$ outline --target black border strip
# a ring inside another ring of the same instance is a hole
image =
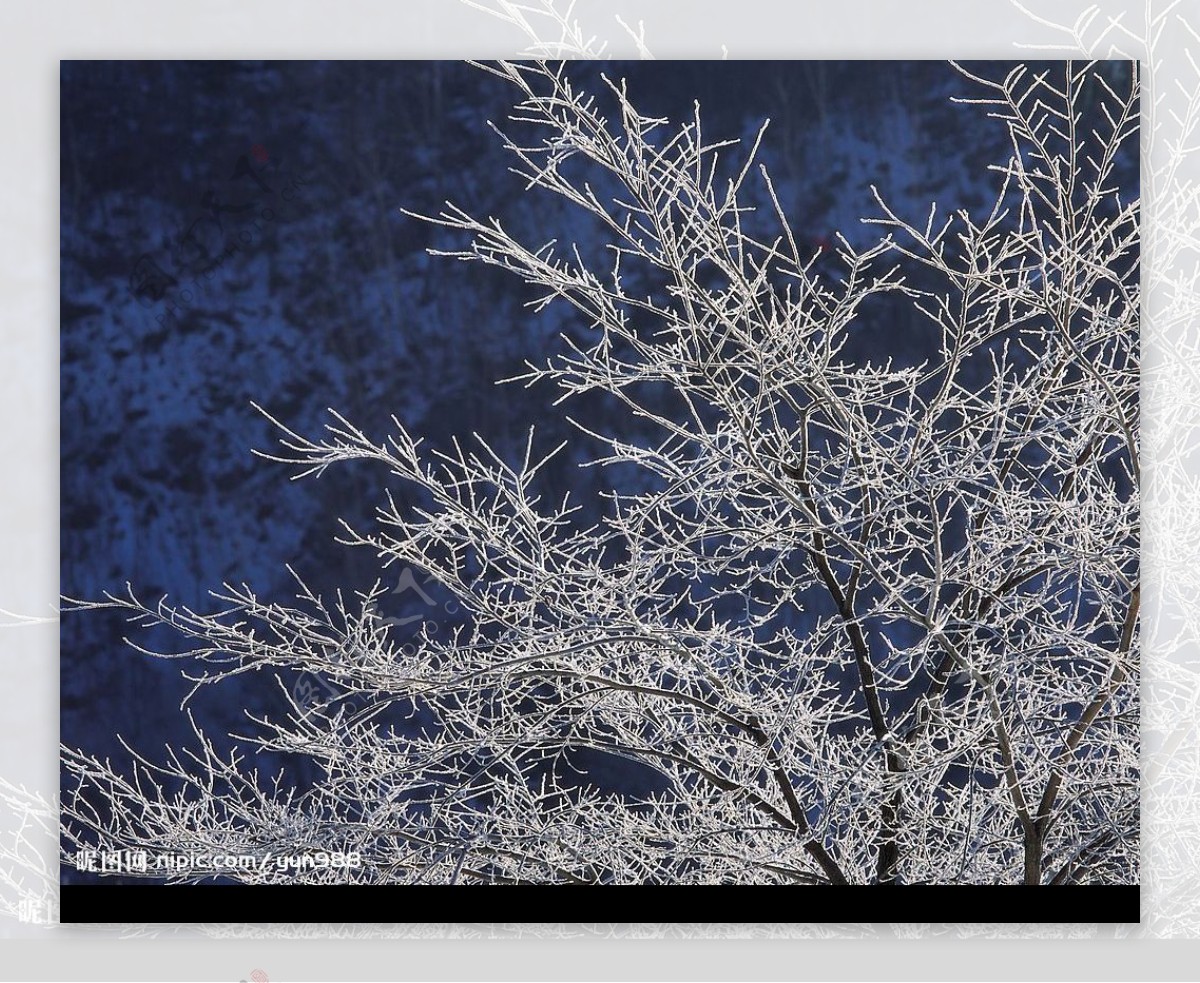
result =
[[[808,887],[802,886],[711,887],[633,886],[591,890],[527,886],[248,885],[62,885],[59,915],[63,923],[164,923],[241,922],[264,923],[363,922],[432,923],[557,922],[659,923],[677,920],[682,909],[706,912],[705,921],[733,923],[939,922],[1022,923],[1136,923],[1140,921],[1140,888],[1136,886],[1061,886],[1057,887],[983,886]],[[703,907],[686,909],[679,906],[686,901]]]

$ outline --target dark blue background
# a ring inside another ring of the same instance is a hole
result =
[[[208,590],[246,581],[266,599],[292,600],[289,562],[316,591],[367,589],[380,574],[373,556],[334,544],[338,516],[365,529],[388,481],[378,470],[353,464],[295,483],[286,467],[250,456],[250,448],[270,450],[276,437],[251,400],[300,433],[316,435],[333,406],[372,437],[383,437],[393,413],[434,446],[477,430],[502,454],[515,459],[533,422],[546,449],[569,437],[573,449],[544,475],[549,499],[572,487],[574,501],[601,510],[600,490],[622,474],[572,466],[592,452],[560,417],[546,388],[492,385],[560,347],[557,333],[581,330],[565,307],[534,314],[522,307],[531,296],[514,277],[426,254],[426,247],[462,246],[463,240],[400,213],[400,207],[430,214],[448,198],[479,218],[494,215],[525,242],[575,241],[594,255],[597,228],[544,192],[526,193],[485,120],[504,120],[513,94],[501,81],[465,64],[430,62],[63,62],[61,83],[61,590],[69,597],[93,598],[131,582],[139,597],[214,609]],[[856,220],[876,213],[867,186],[873,182],[900,213],[922,218],[934,198],[941,212],[990,204],[997,178],[985,168],[1007,155],[1004,129],[974,108],[951,105],[948,96],[974,91],[947,63],[642,62],[574,65],[580,81],[625,77],[636,106],[684,124],[699,98],[708,138],[751,136],[765,117],[772,119],[762,150],[799,239],[814,249],[840,232],[860,244],[876,234]],[[189,688],[176,664],[148,658],[120,643],[129,628],[118,613],[67,613],[62,622],[62,741],[127,762],[116,735],[157,761],[164,746],[195,742],[178,705]],[[248,728],[243,711],[279,708],[281,698],[265,676],[250,674],[200,693],[192,708],[212,737]],[[903,361],[917,361],[929,339],[904,315],[880,307],[867,312],[859,354],[880,346]],[[411,591],[390,599],[396,615],[432,613]],[[139,643],[178,649],[180,639],[158,631],[138,633]],[[445,623],[456,617],[431,593]]]

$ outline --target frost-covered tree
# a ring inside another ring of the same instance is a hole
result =
[[[995,80],[959,68],[979,95],[967,101],[1008,127],[1012,157],[994,167],[995,206],[983,214],[903,216],[876,193],[871,219],[883,238],[864,248],[841,236],[833,258],[804,246],[756,153],[704,140],[700,110],[683,126],[639,114],[620,81],[582,92],[564,64],[504,63],[487,67],[520,93],[505,140],[527,188],[555,193],[600,224],[607,238],[603,265],[586,249],[527,243],[450,205],[428,220],[471,237],[452,257],[502,267],[540,292],[533,307],[566,301],[577,324],[554,354],[533,353],[523,382],[557,385],[564,404],[588,394],[577,443],[509,462],[478,437],[430,454],[401,423],[381,442],[336,413],[325,434],[306,438],[279,422],[282,449],[268,455],[309,476],[345,460],[369,460],[412,491],[386,497],[371,530],[346,529],[346,544],[374,551],[383,567],[378,588],[353,600],[300,590],[295,607],[261,601],[249,587],[226,587],[218,613],[141,602],[132,590],[96,603],[181,632],[205,685],[257,669],[287,680],[300,671],[327,683],[314,703],[283,684],[287,712],[258,719],[248,742],[316,763],[322,780],[301,791],[220,753],[199,730],[197,748],[157,761],[138,755],[132,774],[65,747],[67,844],[264,856],[333,850],[358,855],[360,866],[225,871],[245,882],[475,883],[1136,883],[1138,876],[1138,190],[1119,184],[1138,126],[1137,64],[1022,66]],[[601,522],[583,522],[577,505],[538,494],[547,460],[588,452],[616,477]],[[407,633],[377,605],[402,570],[455,600],[463,619],[452,631]],[[855,339],[867,312],[883,300],[928,327],[928,357],[913,366]],[[580,764],[616,761],[652,782],[592,781]]]

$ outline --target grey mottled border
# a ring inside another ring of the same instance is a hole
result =
[[[975,4],[866,0],[814,3],[583,0],[567,19],[581,29],[565,41],[611,57],[636,57],[647,48],[659,57],[998,57],[1139,57],[1147,64],[1145,187],[1144,449],[1147,466],[1144,547],[1147,588],[1144,641],[1145,885],[1143,923],[1117,934],[1142,939],[1200,935],[1200,742],[1194,722],[1200,688],[1197,631],[1200,457],[1193,452],[1200,407],[1200,338],[1193,329],[1200,306],[1200,185],[1196,182],[1200,87],[1200,27],[1184,3],[1083,3],[1060,0]],[[39,892],[57,860],[50,793],[57,787],[57,653],[54,627],[45,623],[57,595],[57,59],[61,57],[449,57],[513,55],[538,42],[558,43],[562,24],[542,18],[530,35],[465,4],[434,0],[385,5],[366,2],[165,5],[138,0],[110,9],[61,0],[20,16],[9,6],[0,15],[10,81],[0,97],[10,153],[0,160],[5,246],[0,282],[4,305],[0,419],[7,453],[0,523],[5,558],[0,570],[0,608],[23,617],[0,617],[0,774],[8,794],[0,798],[0,936],[60,943],[76,939],[81,954],[113,934],[4,918],[7,904]],[[1062,962],[1067,971],[1040,960],[1038,975],[1103,979],[1146,961],[1103,956],[1105,931],[1095,926],[774,925],[579,926],[195,926],[163,930],[122,926],[120,935],[243,937],[237,952],[259,951],[255,961],[157,959],[152,966],[126,946],[112,978],[164,978],[208,972],[210,978],[242,979],[258,966],[276,980],[330,969],[301,954],[316,938],[408,939],[504,937],[548,940],[540,950],[519,942],[528,961],[570,939],[576,956],[602,939],[845,939],[805,956],[806,970],[836,979],[849,951],[888,950],[910,938],[938,939],[938,964],[968,938],[1092,939]],[[69,946],[6,947],[5,957],[41,951],[18,971],[27,979],[64,974]],[[433,979],[453,964],[425,947],[420,962],[387,974],[415,972]],[[697,953],[692,978],[732,965]],[[481,970],[499,979],[502,968],[483,955]],[[785,958],[781,974],[796,979],[798,967]],[[81,963],[89,977],[101,978],[96,962]],[[1169,962],[1156,971],[1164,979],[1175,975]],[[940,976],[925,964],[920,978]],[[501,0],[481,0],[496,11]]]

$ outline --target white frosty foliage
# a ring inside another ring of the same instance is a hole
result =
[[[1044,30],[1045,42],[1021,46],[1053,52],[1082,52],[1097,58],[1139,58],[1148,70],[1143,106],[1143,254],[1146,287],[1143,344],[1143,446],[1146,464],[1144,551],[1146,582],[1143,654],[1145,677],[1143,731],[1145,868],[1143,921],[1132,933],[1157,937],[1195,937],[1200,931],[1200,849],[1200,739],[1194,722],[1200,709],[1200,626],[1196,615],[1199,527],[1195,505],[1200,488],[1194,453],[1198,416],[1195,395],[1200,358],[1196,329],[1200,308],[1200,186],[1197,182],[1197,137],[1200,133],[1200,32],[1189,7],[1174,0],[1131,6],[1116,2],[1087,5],[1073,21],[1064,20],[1061,5],[1013,2]]]
[[[57,819],[53,804],[35,791],[13,785],[0,777],[0,815],[5,818],[0,830],[0,913],[21,921],[46,924],[57,921],[57,870],[53,855],[46,852],[46,844],[52,841]]]

